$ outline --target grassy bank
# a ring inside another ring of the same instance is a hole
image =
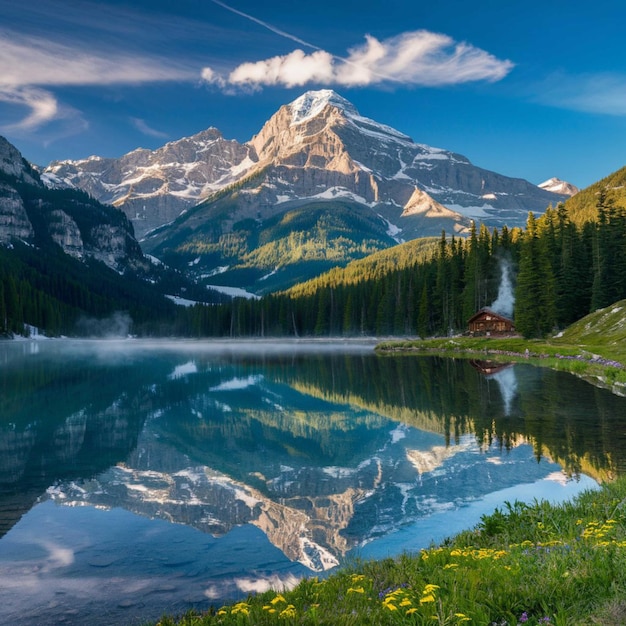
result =
[[[324,580],[306,579],[290,592],[268,592],[231,605],[219,607],[205,614],[190,613],[180,618],[162,618],[159,626],[242,625],[252,624],[369,625],[403,624],[507,626],[547,624],[562,626],[602,625],[613,626],[626,624],[626,479],[621,479],[598,490],[585,492],[571,502],[555,505],[539,502],[532,505],[512,503],[484,518],[478,526],[427,550],[393,559],[355,564]]]
[[[616,392],[626,394],[626,299],[587,316],[557,335],[540,340],[527,340],[520,337],[476,337],[462,336],[410,341],[387,341],[376,346],[379,352],[411,352],[438,354],[448,356],[509,361],[519,361],[566,371],[609,386]]]

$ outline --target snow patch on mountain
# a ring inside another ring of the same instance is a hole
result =
[[[206,285],[206,288],[231,297],[236,298],[255,299],[259,299],[260,296],[249,292],[241,288],[217,285]]]
[[[354,201],[360,204],[372,207],[376,205],[376,203],[371,202],[344,187],[331,187],[322,192],[309,197],[311,198],[320,199],[329,199],[346,198]]]
[[[480,206],[464,206],[456,204],[446,204],[447,208],[466,217],[473,219],[489,218],[494,216],[488,212],[488,210],[497,211],[493,206],[487,204]]]

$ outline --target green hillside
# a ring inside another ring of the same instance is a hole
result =
[[[209,284],[241,287],[257,293],[264,293],[286,288],[312,278],[336,266],[343,266],[349,262],[395,245],[396,241],[388,234],[386,222],[374,213],[365,211],[361,206],[347,200],[309,202],[299,206],[293,206],[266,220],[247,218],[234,223],[227,233],[218,224],[223,223],[233,199],[229,197],[195,209],[187,220],[182,219],[167,234],[160,233],[144,242],[144,248],[174,267],[193,272],[195,276]]]
[[[593,222],[597,220],[598,215],[597,206],[604,192],[603,202],[606,207],[612,204],[617,207],[626,207],[626,166],[617,171],[584,189],[565,202],[569,217],[572,222],[580,226],[587,222]]]
[[[558,341],[566,344],[577,345],[590,351],[601,353],[603,357],[615,359],[622,363],[626,363],[626,300],[622,300],[612,305],[594,312],[584,317],[567,328],[563,333],[559,334]]]
[[[312,293],[321,288],[332,286],[347,285],[354,285],[370,279],[379,279],[393,271],[403,270],[424,262],[432,257],[436,250],[439,239],[434,237],[417,239],[376,252],[362,259],[358,259],[351,262],[344,268],[337,267],[324,274],[309,281],[295,286],[288,290],[288,295],[295,297]]]

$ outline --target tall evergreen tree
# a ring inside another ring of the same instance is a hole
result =
[[[548,259],[548,255],[545,244],[540,238],[534,214],[530,212],[528,218],[526,232],[521,249],[521,258],[516,290],[515,323],[517,330],[526,337],[542,337],[555,327],[556,320],[556,311],[554,289],[554,278]]]

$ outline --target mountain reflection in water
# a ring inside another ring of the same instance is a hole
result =
[[[56,342],[0,344],[0,534],[0,576],[14,583],[0,593],[0,618],[25,624],[44,615],[66,623],[96,623],[105,606],[109,624],[150,617],[192,604],[201,607],[273,585],[292,584],[307,573],[328,571],[353,554],[394,552],[402,535],[402,549],[417,549],[478,519],[484,505],[500,492],[510,498],[525,485],[552,483],[548,497],[557,498],[598,481],[609,479],[623,470],[626,435],[623,418],[626,401],[566,374],[519,365],[503,369],[457,360],[409,356],[375,357],[371,344],[276,344],[257,342],[251,346],[222,343]],[[156,595],[147,606],[121,601],[114,580],[126,581],[126,589]],[[50,590],[37,599],[28,596],[37,584]]]

